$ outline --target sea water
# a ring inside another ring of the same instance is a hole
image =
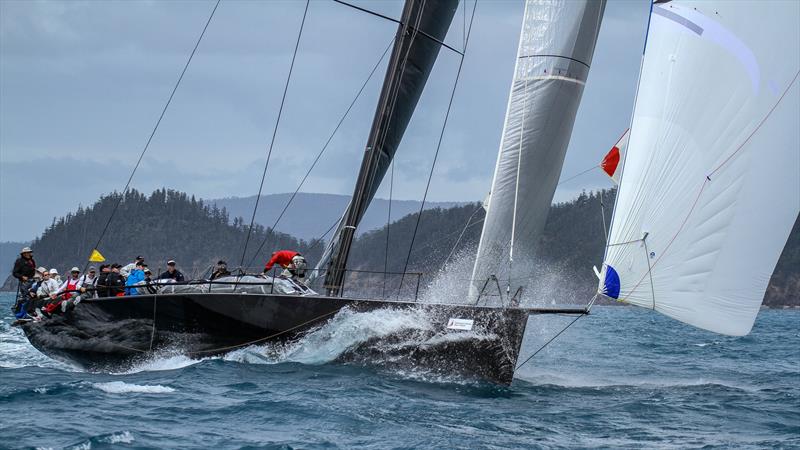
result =
[[[21,331],[10,326],[13,295],[0,295],[0,448],[389,448],[595,448],[800,448],[800,310],[762,310],[750,336],[734,338],[703,332],[645,310],[628,307],[596,307],[518,371],[511,387],[500,387],[474,380],[428,376],[423,368],[401,372],[329,362],[363,339],[417,324],[408,317],[377,313],[373,316],[345,315],[294,345],[279,350],[256,346],[222,357],[193,360],[177,354],[161,354],[121,373],[93,373],[47,358],[29,345]],[[559,316],[537,316],[530,319],[520,360],[527,357],[573,319]]]

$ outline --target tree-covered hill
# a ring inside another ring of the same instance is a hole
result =
[[[161,189],[148,196],[133,190],[125,194],[105,236],[98,248],[109,262],[128,263],[141,254],[153,269],[164,268],[167,260],[176,259],[179,268],[188,274],[200,275],[220,258],[226,260],[231,268],[239,265],[249,223],[238,217],[231,221],[226,210],[211,206],[184,193]],[[81,208],[53,222],[32,244],[38,264],[64,271],[76,265],[82,268],[121,194],[115,193],[104,197],[88,208]],[[283,233],[274,233],[259,225],[254,227],[245,264],[249,262],[259,244],[267,238],[267,243],[253,265],[263,265],[265,256],[276,248],[295,248],[308,253],[310,244]],[[318,257],[322,246],[317,244],[310,252],[310,258]]]
[[[134,190],[126,194],[99,248],[110,262],[127,263],[140,253],[153,268],[163,267],[168,259],[175,259],[187,275],[201,276],[217,259],[226,259],[231,267],[238,267],[249,224],[238,217],[231,220],[226,210],[211,206],[184,193],[161,189],[147,196]],[[610,220],[615,190],[582,193],[575,200],[552,205],[541,244],[537,270],[530,290],[539,301],[580,304],[593,296],[597,282],[591,267],[601,263],[604,245],[604,226],[601,214],[601,199],[605,205],[606,221]],[[433,286],[435,291],[463,291],[468,282],[483,221],[483,209],[476,203],[444,209],[437,208],[423,211],[407,268],[408,272],[425,272],[421,286]],[[32,245],[38,264],[64,271],[75,264],[82,267],[120,195],[112,194],[100,199],[93,205],[54,221]],[[386,235],[388,227],[365,233],[357,238],[350,253],[349,268],[361,270],[403,272],[418,216],[415,212],[389,225],[388,256]],[[768,306],[800,306],[800,220],[798,220],[771,279],[764,302]],[[258,225],[254,230],[245,264],[249,262],[256,248],[267,237],[267,242],[253,266],[261,266],[272,250],[288,248],[303,252],[312,267],[319,259],[324,245],[299,240],[287,234],[268,231]]]

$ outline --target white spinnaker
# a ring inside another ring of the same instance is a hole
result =
[[[472,277],[470,298],[474,300],[489,277],[494,275],[515,290],[530,280],[533,251],[542,232],[561,170],[581,96],[586,82],[605,5],[605,0],[527,0],[525,10],[517,57],[500,148],[484,225]]]
[[[681,321],[716,333],[745,336],[751,330],[771,275],[800,209],[800,1],[677,1],[654,5],[631,129],[631,134],[600,283],[600,292],[629,303],[653,309]],[[619,278],[619,293],[615,295],[614,271]]]

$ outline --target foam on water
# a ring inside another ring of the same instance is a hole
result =
[[[132,384],[120,381],[112,381],[114,382],[98,383],[92,383],[92,387],[93,387],[107,393],[114,394],[138,393],[149,394],[158,394],[171,393],[175,392],[175,389],[170,387],[159,385],[142,385]]]
[[[18,368],[30,366],[53,368],[68,371],[82,371],[77,366],[63,362],[54,360],[46,356],[31,346],[21,328],[9,326],[15,319],[12,315],[4,316],[0,322],[0,367],[5,368]]]
[[[204,360],[213,358],[194,359],[180,353],[179,349],[172,349],[162,352],[158,352],[150,356],[146,359],[142,361],[134,363],[130,368],[120,372],[111,372],[115,375],[127,375],[145,372],[164,371],[180,369],[197,364]]]
[[[168,352],[140,363],[125,373],[109,375],[74,371],[37,353],[5,316],[0,321],[0,420],[0,444],[31,448],[101,448],[133,446],[144,448],[261,448],[265,447],[422,448],[534,448],[800,448],[798,388],[800,344],[796,330],[800,312],[763,311],[748,338],[723,338],[685,326],[652,313],[631,308],[598,307],[517,372],[518,382],[504,388],[412,370],[387,371],[353,366],[284,364],[269,366],[234,363],[218,358],[193,359]],[[374,337],[400,333],[393,343],[421,336],[430,341],[431,321],[418,311],[381,311],[358,314],[347,310],[303,338],[280,348],[266,346],[246,348],[224,359],[253,363],[297,361],[313,364],[330,361]],[[564,326],[571,317],[532,316],[521,355],[526,358]],[[0,308],[9,308],[9,299],[0,295]]]
[[[253,363],[265,363],[295,362],[307,364],[321,364],[333,361],[346,352],[371,339],[385,337],[408,330],[429,331],[433,327],[428,316],[424,311],[417,309],[402,310],[384,309],[366,312],[356,312],[346,307],[323,325],[312,330],[296,341],[282,346],[270,344],[250,347],[229,353],[224,359],[233,361]]]

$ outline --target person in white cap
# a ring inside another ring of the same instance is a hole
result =
[[[77,292],[81,290],[82,282],[80,275],[80,270],[78,267],[74,267],[70,270],[70,274],[64,282],[63,282],[55,293],[51,294],[51,298],[54,298],[59,295],[62,295],[64,300],[68,300],[74,296],[79,295]]]
[[[53,269],[50,271],[45,271],[43,274],[43,279],[39,286],[37,290],[37,297],[42,298],[49,297],[58,290],[59,286],[58,282],[51,277],[54,270],[57,275],[57,270]]]
[[[176,262],[173,260],[169,260],[167,263],[167,271],[160,274],[158,278],[159,280],[168,279],[174,280],[174,281],[179,283],[185,280],[184,276],[176,267]]]
[[[83,296],[85,298],[89,298],[96,297],[96,287],[98,278],[96,269],[94,266],[90,266],[87,273],[81,276],[79,281],[81,286],[81,291],[85,293],[88,292],[88,294]]]
[[[50,274],[50,278],[56,282],[60,286],[62,282],[62,280],[59,273],[56,268],[51,268],[49,272]]]

